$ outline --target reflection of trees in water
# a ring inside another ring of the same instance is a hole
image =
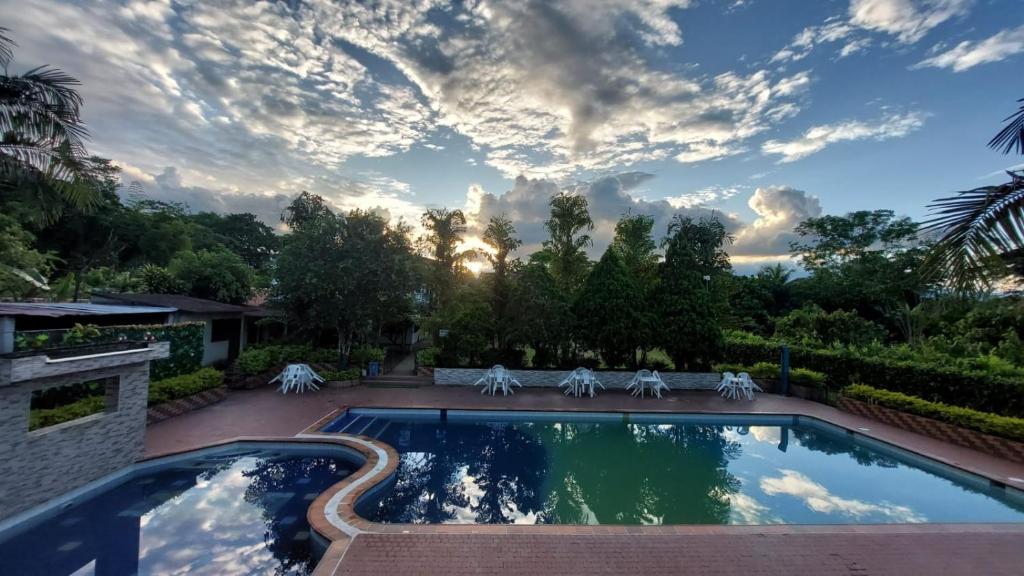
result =
[[[260,509],[266,526],[264,538],[267,548],[277,560],[276,574],[285,574],[297,572],[310,573],[313,568],[312,539],[296,540],[296,536],[301,530],[309,530],[304,518],[311,500],[306,499],[307,493],[318,493],[352,473],[352,467],[347,461],[326,457],[285,457],[278,458],[259,458],[250,469],[241,472],[250,481],[243,496],[246,502]],[[308,479],[307,483],[300,483],[304,479]]]
[[[726,459],[737,455],[741,447],[722,436],[720,428],[708,426],[673,426],[567,423],[545,427],[546,445],[552,450],[549,493],[543,521],[555,523],[610,523],[633,524],[666,523],[727,523],[730,511],[728,496],[739,490],[740,482],[726,470]]]
[[[399,442],[402,452],[395,484],[386,496],[366,513],[374,519],[393,522],[438,523],[457,521],[481,523],[513,523],[518,512],[526,514],[540,509],[541,499],[538,490],[546,469],[544,450],[535,437],[513,425],[460,424],[445,426],[404,425],[412,430],[406,443]]]
[[[395,485],[378,503],[367,507],[367,516],[380,521],[445,523],[450,522],[507,523],[532,519],[541,523],[723,523],[729,518],[729,495],[739,490],[739,480],[727,473],[726,460],[737,455],[741,446],[722,437],[721,429],[708,426],[672,426],[630,425],[609,422],[599,424],[577,423],[455,424],[408,424],[392,428],[383,440],[394,443],[403,451]]]
[[[801,445],[809,450],[824,453],[830,455],[847,454],[862,466],[877,466],[885,468],[894,468],[898,467],[898,461],[884,454],[860,445],[848,439],[827,433],[797,427],[792,429],[793,434]]]

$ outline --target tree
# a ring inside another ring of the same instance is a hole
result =
[[[818,306],[812,304],[791,312],[776,322],[775,336],[794,343],[831,346],[836,344],[843,345],[863,346],[884,340],[885,331],[881,326],[864,319],[852,312],[839,310],[828,313]]]
[[[168,271],[185,295],[234,304],[244,304],[252,295],[252,287],[253,277],[251,268],[234,253],[222,249],[217,251],[203,250],[196,252],[181,252],[168,264]]]
[[[653,299],[657,290],[659,257],[656,251],[657,246],[652,235],[654,220],[651,216],[627,213],[616,223],[615,234],[610,247],[619,254],[628,274],[631,293],[628,301],[629,315],[635,318],[636,322],[632,332],[632,353],[629,358],[630,362],[636,366],[646,363],[647,351],[654,346],[654,327],[656,323],[656,312]],[[641,359],[637,362],[635,351],[638,347],[641,352]]]
[[[515,228],[511,221],[504,215],[490,218],[482,238],[484,243],[493,249],[493,253],[485,254],[492,266],[494,272],[492,278],[492,305],[494,316],[494,327],[498,349],[506,349],[509,343],[508,339],[510,319],[508,313],[510,293],[510,269],[518,267],[518,259],[510,259],[510,255],[522,245],[522,241],[517,237]]]
[[[431,284],[435,307],[442,305],[446,302],[457,278],[465,272],[464,262],[475,254],[470,250],[458,251],[467,230],[465,214],[460,210],[449,210],[445,208],[434,208],[426,211],[421,218],[421,222],[426,232],[420,239],[420,243],[434,260],[435,268]]]
[[[725,342],[718,322],[726,304],[725,280],[731,267],[724,246],[732,240],[721,221],[714,217],[697,220],[677,214],[668,227],[668,234],[661,244],[666,250],[662,267],[658,298],[660,344],[674,361],[677,370],[707,370],[720,356]]]
[[[1024,171],[1007,171],[1010,181],[1001,185],[987,186],[959,192],[951,196],[938,199],[929,206],[932,216],[925,224],[925,231],[939,236],[927,264],[928,272],[945,271],[952,286],[959,291],[968,292],[991,286],[994,282],[1011,274],[1020,276],[1024,264]],[[990,147],[1011,155],[1015,148],[1019,154],[1024,155],[1024,104],[1017,112],[1006,118],[1008,124],[988,143]]]
[[[263,270],[267,268],[278,249],[278,239],[273,229],[262,222],[252,213],[234,213],[222,216],[213,224],[212,229],[224,239],[227,248],[239,255],[248,265],[258,270]]]
[[[593,222],[589,216],[587,199],[583,196],[563,193],[552,197],[550,204],[551,210],[549,219],[544,223],[550,237],[543,242],[545,258],[549,265],[553,276],[560,290],[571,300],[582,285],[589,267],[589,262],[584,248],[592,245],[592,238],[586,233],[593,229]]]
[[[78,81],[57,69],[42,65],[17,76],[6,72],[12,59],[14,42],[7,34],[7,28],[0,28],[0,67],[4,68],[0,80],[0,193],[18,193],[33,201],[35,215],[40,221],[49,222],[58,217],[64,202],[82,210],[92,207],[96,196],[90,182],[88,155],[83,144],[89,135],[80,117],[82,100],[76,89]]]
[[[881,252],[885,254],[903,250],[916,238],[918,225],[908,218],[896,218],[892,210],[854,211],[842,216],[829,215],[807,219],[794,228],[800,239],[789,244],[791,251],[800,257],[802,265],[810,271],[822,268],[836,269],[847,263],[871,253]]]
[[[793,307],[792,285],[790,281],[793,271],[777,263],[773,265],[765,265],[754,276],[732,276],[733,287],[730,296],[729,307],[733,326],[765,336],[770,336],[774,331],[775,319],[789,312]]]
[[[573,309],[576,320],[577,335],[580,341],[591,349],[598,350],[607,366],[613,368],[627,363],[632,366],[636,366],[636,350],[640,347],[645,320],[641,306],[637,306],[639,291],[636,278],[632,277],[618,250],[610,246],[592,270],[579,294]]]
[[[41,252],[34,248],[35,236],[26,230],[14,218],[0,212],[0,296],[17,298],[31,296],[40,291],[47,289],[47,279],[55,264],[55,257]]]
[[[511,337],[516,341],[530,346],[534,352],[532,364],[535,369],[556,365],[559,350],[565,347],[572,322],[569,306],[546,265],[534,259],[513,274],[510,311],[513,331]]]

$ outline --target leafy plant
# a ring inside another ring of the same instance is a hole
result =
[[[75,345],[87,343],[95,341],[101,337],[101,333],[98,326],[91,324],[84,325],[80,323],[75,323],[72,328],[65,332],[62,338],[63,345]]]
[[[421,366],[432,367],[436,366],[437,358],[440,353],[440,349],[436,347],[429,347],[417,351],[417,363]]]
[[[223,373],[213,368],[203,368],[194,372],[157,381],[150,382],[148,405],[153,406],[189,396],[207,390],[219,387],[223,384]]]
[[[360,368],[366,368],[370,362],[381,362],[385,359],[386,351],[382,348],[366,344],[364,344],[352,349],[350,353],[349,360],[351,364]]]
[[[855,384],[842,389],[842,395],[850,398],[941,421],[986,433],[1016,440],[1024,441],[1024,419],[999,415],[937,402],[932,402],[913,396],[860,384]]]
[[[361,376],[361,370],[358,368],[351,368],[344,370],[331,370],[319,372],[319,375],[327,381],[347,381],[358,380]]]

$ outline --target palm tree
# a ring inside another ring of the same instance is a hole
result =
[[[420,239],[420,243],[434,259],[435,267],[432,290],[434,307],[441,307],[449,300],[456,277],[465,271],[465,261],[474,257],[475,253],[471,250],[458,251],[458,247],[463,241],[467,228],[467,219],[461,210],[449,210],[445,208],[431,208],[422,214],[421,222],[426,232]]]
[[[80,82],[61,71],[47,66],[36,67],[20,75],[8,74],[8,67],[12,60],[14,43],[6,28],[0,27],[0,111],[0,192],[29,192],[41,220],[52,221],[59,215],[61,204],[65,202],[76,208],[90,208],[97,196],[91,175],[91,164],[83,142],[89,137],[80,115],[82,100],[75,88]]]
[[[552,197],[550,203],[550,218],[544,223],[551,237],[543,242],[544,250],[550,254],[551,271],[560,289],[567,295],[575,294],[582,285],[589,263],[585,249],[593,244],[591,236],[585,233],[593,230],[594,224],[589,214],[587,199],[581,195],[562,193]]]
[[[1024,248],[1024,170],[1008,170],[1009,182],[999,185],[987,186],[959,192],[952,196],[939,199],[929,205],[933,216],[921,231],[938,233],[939,237],[925,266],[932,271],[944,270],[954,288],[964,291],[990,286],[993,281],[1019,270],[1019,256]],[[989,142],[989,146],[1009,154],[1016,148],[1019,153],[1024,154],[1024,105],[1020,110],[1006,119],[1010,123]]]

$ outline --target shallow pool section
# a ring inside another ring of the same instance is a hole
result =
[[[817,420],[791,416],[723,416],[445,411],[352,410],[327,425],[324,429],[370,435],[394,446],[402,457],[394,479],[358,502],[356,511],[369,520],[390,523],[567,524],[844,524],[948,522],[1024,522],[1024,493],[1000,485]]]
[[[0,535],[0,556],[4,574],[20,575],[243,574],[310,574],[321,551],[305,518],[308,507],[321,492],[359,468],[358,460],[338,447],[326,445],[246,444],[225,447],[155,463],[92,491],[60,509],[43,514]]]

